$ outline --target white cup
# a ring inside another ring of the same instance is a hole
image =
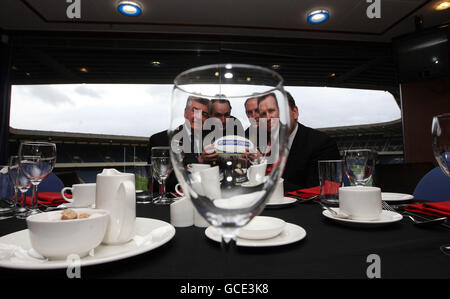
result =
[[[263,180],[265,176],[267,165],[267,163],[260,163],[262,164],[252,165],[247,171],[247,175],[248,179],[251,184],[255,184],[263,182]]]
[[[219,169],[218,165],[213,167],[201,170],[199,173],[201,180],[202,188],[204,195],[208,197],[213,200],[213,199],[217,199],[221,197],[221,193],[219,175]]]
[[[192,163],[187,165],[187,168],[189,172],[194,173],[211,167],[211,165],[210,164]]]
[[[75,184],[70,187],[66,187],[61,190],[61,194],[63,198],[67,201],[71,203],[71,207],[87,207],[91,208],[95,206],[96,198],[96,183],[86,183],[84,184]],[[72,194],[72,198],[67,198],[65,195],[66,190],[70,190]]]
[[[267,202],[274,203],[280,203],[283,201],[284,197],[284,187],[283,182],[284,184],[284,179],[282,178],[280,178],[277,183],[274,191],[269,199],[269,201]]]
[[[373,220],[377,219],[380,215],[382,211],[381,194],[381,189],[377,187],[355,186],[348,186],[339,188],[339,207],[340,211],[350,216],[350,218],[357,220]]]
[[[178,227],[186,227],[194,225],[194,208],[192,203],[190,199],[186,197],[183,197],[173,202],[170,206],[170,221],[173,226]]]

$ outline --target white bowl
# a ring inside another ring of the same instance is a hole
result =
[[[90,250],[98,246],[102,241],[106,232],[109,219],[109,212],[105,210],[86,208],[73,209],[78,215],[82,213],[88,213],[92,215],[88,218],[68,220],[61,220],[61,216],[62,210],[36,214],[26,218],[31,244],[34,249],[43,256],[49,259],[66,259],[70,254],[77,254],[80,258],[86,256]]]
[[[238,237],[247,239],[251,239],[255,240],[260,239],[267,239],[272,238],[280,234],[284,228],[286,223],[284,220],[277,218],[265,216],[257,216],[251,220],[247,225],[241,228],[238,234]]]

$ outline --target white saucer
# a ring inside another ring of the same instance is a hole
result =
[[[175,228],[170,224],[160,220],[145,218],[136,218],[135,237],[127,243],[119,245],[109,245],[101,244],[93,250],[93,254],[80,259],[80,266],[92,265],[106,263],[123,259],[147,252],[161,246],[174,237],[175,233]],[[16,258],[0,259],[0,267],[19,269],[58,269],[70,267],[69,261],[63,260],[42,260],[28,256]],[[25,229],[17,232],[6,235],[0,238],[0,243],[7,245],[19,247],[25,251],[32,252],[31,243],[29,239],[29,230]]]
[[[366,226],[371,226],[384,225],[400,221],[404,217],[400,214],[392,211],[383,210],[378,219],[372,220],[360,220],[356,219],[346,218],[335,217],[331,212],[327,210],[323,210],[322,214],[326,217],[336,221],[341,222],[348,224],[352,224]],[[339,208],[330,208],[338,212],[339,212]]]
[[[236,246],[249,247],[268,247],[285,245],[293,243],[302,240],[306,235],[306,231],[301,227],[297,225],[290,223],[286,223],[285,227],[280,234],[272,238],[268,239],[255,240],[236,238]],[[205,231],[205,235],[210,239],[217,242],[221,242],[221,237],[219,232],[215,227],[209,226]]]
[[[267,177],[264,177],[261,182],[255,182],[257,183],[253,182],[253,183],[249,181],[244,182],[240,185],[243,187],[253,187],[258,186],[266,182],[267,181]]]
[[[272,206],[270,207],[279,206],[283,206],[292,204],[296,202],[297,200],[296,198],[286,197],[284,197],[281,201],[277,202],[271,202],[269,200],[266,204],[266,206]]]
[[[60,205],[56,207],[58,208],[71,208],[72,206],[72,202],[68,202],[66,203],[60,204]]]
[[[395,193],[387,192],[383,192],[381,193],[382,197],[382,200],[389,202],[402,201],[406,201],[414,199],[414,196],[409,194]]]

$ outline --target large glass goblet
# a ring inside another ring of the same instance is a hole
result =
[[[438,115],[433,117],[432,124],[432,148],[434,156],[444,174],[450,179],[450,118],[450,113]],[[439,247],[441,250],[445,254],[450,256],[450,244]]]
[[[56,162],[56,145],[52,143],[42,142],[24,142],[20,144],[19,151],[20,167],[25,175],[30,181],[33,186],[33,196],[32,205],[30,209],[30,214],[34,214],[42,212],[38,208],[38,186],[52,171]]]
[[[152,165],[153,175],[160,185],[160,195],[153,200],[153,204],[169,204],[173,202],[173,201],[168,195],[166,188],[166,181],[172,170],[172,165],[169,151],[169,147],[153,147],[151,150],[151,159]]]
[[[368,184],[372,177],[373,171],[375,164],[375,160],[373,151],[369,149],[355,149],[353,150],[346,150],[344,156],[344,160],[345,172],[350,182],[357,186],[364,186]]]
[[[198,212],[221,236],[225,248],[232,248],[240,227],[244,226],[264,209],[265,204],[274,190],[276,184],[282,173],[287,155],[287,144],[289,133],[289,110],[282,77],[274,71],[258,66],[235,64],[214,64],[191,69],[179,74],[174,81],[175,85],[172,92],[171,115],[169,133],[171,156],[176,176],[183,189],[185,195],[189,197]],[[244,160],[250,165],[256,161],[251,157],[264,157],[271,170],[265,179],[258,185],[246,186],[242,182],[241,168]],[[259,99],[259,120],[247,119],[245,111],[246,101],[253,98]],[[225,116],[219,124],[216,117],[218,113]],[[263,125],[243,127],[249,123],[265,123]]]

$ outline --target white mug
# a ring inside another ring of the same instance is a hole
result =
[[[133,238],[135,229],[136,209],[135,186],[135,178],[133,173],[122,173],[114,169],[104,169],[103,172],[97,175],[96,200],[96,208],[110,211],[110,219],[103,243],[108,244],[118,244],[127,242]]]
[[[380,215],[382,211],[381,194],[381,189],[377,187],[355,186],[348,186],[344,187],[339,187],[339,209],[344,213],[350,216],[350,218],[358,220],[373,220],[377,219]]]
[[[91,208],[95,206],[96,198],[96,183],[86,183],[84,184],[75,184],[70,187],[66,187],[61,190],[61,194],[63,198],[67,201],[71,203],[71,207],[89,207]],[[72,194],[72,198],[65,197],[65,191],[70,190]]]
[[[208,168],[212,167],[211,166],[210,164],[192,163],[187,165],[187,168],[189,172],[194,173],[202,170]]]
[[[267,163],[262,163],[260,164],[252,165],[247,171],[247,176],[250,183],[254,184],[263,182],[263,180],[265,176],[267,165]]]
[[[273,203],[280,203],[283,201],[284,197],[284,179],[282,178],[280,178],[276,184],[275,190],[274,191],[270,197],[268,202]]]
[[[213,200],[213,199],[217,199],[221,197],[221,192],[219,174],[219,168],[218,166],[214,166],[200,171],[199,174],[201,178],[202,189],[205,196],[206,196]]]

